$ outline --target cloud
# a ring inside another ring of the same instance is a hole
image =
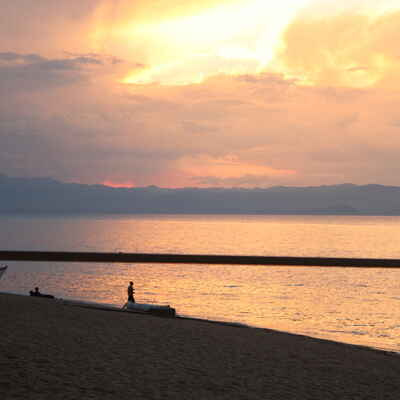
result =
[[[394,184],[396,179],[393,170],[397,164],[397,153],[400,149],[399,128],[392,122],[397,120],[397,106],[400,95],[393,93],[390,97],[384,89],[321,88],[298,86],[293,80],[286,80],[279,74],[261,74],[257,76],[220,76],[211,78],[200,84],[174,87],[157,85],[111,85],[108,80],[93,81],[85,85],[69,85],[41,92],[39,97],[34,92],[23,95],[24,107],[20,107],[22,96],[11,97],[0,108],[0,170],[8,175],[52,176],[58,179],[91,183],[108,181],[113,182],[134,182],[138,185],[156,184],[162,186],[225,186],[264,186],[282,184],[325,184],[349,181],[360,183],[377,182]]]
[[[282,180],[270,175],[259,175],[245,174],[239,177],[231,177],[223,178],[216,176],[200,176],[192,178],[193,184],[198,185],[209,187],[248,187],[252,188],[257,187],[270,187],[282,182]]]
[[[284,46],[280,53],[275,61],[275,68],[285,72],[287,76],[293,76],[307,84],[331,86],[358,87],[382,87],[393,88],[393,84],[400,81],[400,55],[397,44],[400,39],[400,32],[398,28],[400,21],[400,11],[393,11],[377,15],[371,15],[355,12],[314,18],[306,17],[296,19],[288,28],[284,36]]]
[[[112,56],[90,53],[92,54],[66,54],[64,58],[48,58],[38,54],[23,54],[12,52],[0,52],[0,93],[8,96],[15,92],[23,92],[35,90],[43,90],[56,87],[63,87],[79,83],[83,83],[101,76],[111,75],[115,79],[120,68],[124,64],[122,60]],[[121,68],[138,69],[145,68],[141,63],[127,63]]]
[[[90,45],[86,39],[93,28],[99,3],[97,0],[63,1],[42,0],[33,2],[29,0],[15,0],[11,2],[4,2],[0,16],[0,51],[13,51],[19,53],[40,53],[50,57],[63,50],[83,52],[90,50]]]
[[[291,24],[285,35],[285,47],[275,64],[280,66],[276,73],[270,68],[261,73],[210,74],[206,67],[221,60],[205,57],[198,70],[207,72],[201,82],[178,85],[123,83],[132,71],[146,72],[150,66],[141,52],[146,43],[134,40],[127,58],[123,57],[124,43],[117,42],[119,21],[155,21],[153,2],[136,2],[127,12],[128,2],[116,1],[113,13],[106,15],[111,3],[98,1],[60,2],[59,7],[66,14],[58,15],[55,3],[45,0],[34,10],[31,2],[18,2],[5,6],[10,20],[19,21],[15,6],[24,4],[29,8],[22,13],[32,12],[32,20],[27,20],[25,34],[5,32],[0,48],[0,172],[12,176],[50,176],[62,180],[87,183],[106,182],[133,182],[137,185],[182,186],[249,186],[334,184],[344,182],[398,184],[397,164],[400,147],[398,108],[400,97],[398,89],[398,53],[397,49],[399,14],[392,12],[376,16],[347,14],[325,16],[324,20],[302,16]],[[167,9],[160,12],[159,18],[193,12],[196,6],[189,2],[160,2]],[[229,68],[237,62],[227,58],[222,67]],[[39,16],[50,22],[48,26],[36,20]],[[105,51],[98,51],[102,42]],[[55,29],[46,37],[48,29]]]

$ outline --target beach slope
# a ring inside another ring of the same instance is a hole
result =
[[[370,349],[268,330],[239,327],[188,319],[170,318],[76,307],[55,300],[4,294],[0,294],[0,391],[2,399],[216,399],[398,399],[400,395],[400,357],[394,354]]]

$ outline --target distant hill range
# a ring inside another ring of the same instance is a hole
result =
[[[160,213],[179,214],[183,213],[204,214],[334,214],[357,215],[400,215],[400,187],[371,184],[363,185],[346,184],[312,187],[279,187],[247,189],[195,188],[170,189],[153,186],[137,188],[113,188],[102,185],[91,185],[67,183],[45,178],[12,178],[0,174],[0,213],[149,213]]]

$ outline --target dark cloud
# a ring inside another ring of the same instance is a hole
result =
[[[78,59],[82,62],[94,63],[98,63],[102,64],[107,63],[114,65],[126,62],[126,61],[118,57],[113,56],[104,54],[100,55],[95,53],[90,53],[82,54],[69,52],[65,51],[67,52],[64,52],[66,56]],[[133,65],[138,68],[145,68],[145,64],[137,63]]]
[[[72,56],[68,58],[58,58],[50,59],[37,54],[22,54],[11,52],[0,53],[0,93],[9,95],[15,92],[49,89],[48,88],[70,85],[81,81],[88,80],[93,73],[98,73],[92,68],[100,68],[114,62],[113,58],[96,54],[86,55]]]
[[[33,63],[37,63],[45,61],[45,58],[42,57],[36,54],[20,54],[12,52],[4,52],[0,53],[0,61],[5,62],[13,63],[14,62]]]
[[[57,69],[78,69],[86,65],[102,65],[107,61],[111,60],[114,64],[116,59],[97,54],[79,55],[72,55],[68,58],[60,59],[49,59],[37,54],[22,54],[11,52],[2,52],[0,55],[0,60],[7,66],[14,66],[15,68],[23,66],[34,66],[39,68],[48,70]]]

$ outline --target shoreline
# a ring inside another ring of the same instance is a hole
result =
[[[400,358],[398,354],[372,348],[266,329],[232,325],[228,323],[187,318],[165,318],[138,313],[114,312],[65,304],[61,301],[0,293],[0,369],[0,392],[5,394],[6,399],[39,397],[68,399],[100,397],[107,399],[119,398],[164,399],[188,398],[193,399],[309,399],[324,398],[331,399],[375,398],[397,399],[400,392]]]
[[[400,352],[393,349],[375,346],[367,344],[361,344],[341,341],[321,336],[314,336],[299,332],[289,331],[259,326],[255,326],[240,322],[208,319],[189,315],[181,315],[177,312],[174,318],[184,320],[195,321],[212,324],[223,325],[240,328],[259,330],[265,330],[285,334],[304,337],[307,338],[340,344],[340,345],[353,346],[365,349],[369,349],[373,351],[377,351],[400,356]],[[80,299],[60,298],[56,297],[54,300],[68,306],[113,312],[142,314],[149,315],[145,312],[136,311],[123,309],[115,304],[98,302]],[[3,295],[20,296],[30,298],[30,296],[22,293],[0,291],[0,296]]]

